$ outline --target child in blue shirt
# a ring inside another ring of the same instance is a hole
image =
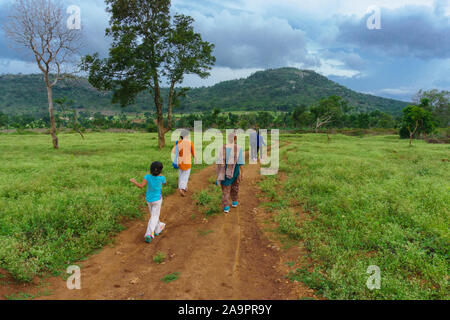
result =
[[[135,179],[130,179],[130,183],[131,182],[141,189],[147,186],[146,200],[147,202],[150,214],[150,218],[144,240],[149,243],[164,230],[166,225],[159,220],[162,203],[162,185],[166,185],[166,181],[165,177],[161,175],[162,169],[163,171],[163,166],[161,162],[154,162],[151,164],[150,171],[151,175],[149,174],[146,175],[142,183],[138,183]]]

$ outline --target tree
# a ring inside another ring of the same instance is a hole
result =
[[[395,126],[395,122],[392,116],[388,114],[384,113],[380,116],[380,117],[376,125],[379,128],[392,128]]]
[[[258,127],[264,129],[268,129],[269,127],[272,123],[274,119],[273,115],[270,112],[264,111],[260,112],[258,112],[257,117],[257,121]]]
[[[8,115],[1,112],[0,113],[0,128],[5,126],[7,127],[9,122],[8,119]]]
[[[413,98],[413,102],[423,108],[432,112],[434,118],[438,125],[442,127],[446,127],[450,125],[450,91],[444,90],[440,91],[436,89],[425,91],[420,90]]]
[[[363,129],[368,129],[370,124],[370,119],[369,114],[365,113],[361,113],[357,115],[357,118],[358,128]]]
[[[152,96],[155,104],[158,129],[158,144],[160,148],[165,147],[165,134],[172,129],[172,111],[180,96],[186,92],[185,88],[177,89],[176,85],[181,84],[186,74],[196,74],[203,78],[209,76],[209,71],[216,60],[212,55],[214,45],[202,40],[200,33],[195,33],[192,25],[194,21],[191,17],[177,14],[172,17],[170,13],[171,0],[136,0],[132,1],[116,0],[106,0],[107,10],[111,15],[110,22],[110,28],[106,28],[106,35],[113,38],[112,46],[109,51],[109,57],[105,59],[99,59],[98,54],[88,55],[82,59],[82,69],[89,72],[89,82],[98,89],[113,92],[112,103],[120,102],[123,107],[133,103],[140,92],[148,91]],[[167,102],[167,126],[165,126],[161,88],[164,82],[169,85],[169,90]]]
[[[78,121],[78,117],[76,108],[74,106],[74,101],[72,100],[67,100],[64,96],[64,98],[55,99],[55,102],[59,107],[63,116],[68,122],[68,127],[71,127],[75,132],[79,133],[82,138],[83,139],[84,139],[84,135],[81,131],[81,126],[79,122]]]
[[[410,105],[403,109],[403,128],[407,128],[409,135],[409,144],[411,147],[413,138],[416,134],[425,133],[429,133],[432,131],[433,127],[432,113],[429,111],[421,107],[413,105]]]
[[[55,149],[59,148],[54,112],[52,89],[57,83],[57,82],[69,74],[63,70],[64,65],[76,54],[81,44],[81,34],[79,30],[73,29],[69,29],[64,18],[64,9],[61,3],[57,0],[16,0],[9,10],[9,14],[3,26],[6,36],[21,49],[24,49],[28,56],[31,52],[31,55],[44,75],[44,80],[47,90],[49,116],[50,120],[52,142]]]
[[[228,121],[230,126],[234,128],[237,126],[239,120],[239,116],[238,115],[231,112],[229,112],[228,115]]]
[[[297,107],[296,107],[292,114],[292,119],[296,126],[298,126],[304,123],[304,119],[303,116],[306,111],[307,107],[303,104]]]
[[[333,95],[325,99],[322,99],[317,106],[312,107],[310,111],[314,115],[315,119],[315,130],[317,134],[319,129],[324,126],[327,127],[329,126],[348,109],[347,102],[340,97],[335,95]],[[328,137],[328,130],[327,135]]]

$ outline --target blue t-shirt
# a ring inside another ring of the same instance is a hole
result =
[[[144,177],[147,182],[147,186],[146,201],[149,202],[153,202],[158,201],[162,199],[162,185],[166,183],[166,180],[164,176],[155,176],[148,174]]]

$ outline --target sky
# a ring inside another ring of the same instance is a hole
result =
[[[407,101],[420,89],[450,90],[450,0],[172,0],[172,12],[181,13],[192,16],[195,20],[195,30],[202,34],[203,39],[215,44],[214,54],[217,60],[209,78],[203,79],[193,75],[187,75],[183,85],[192,87],[209,86],[222,81],[247,77],[257,71],[270,68],[291,67],[313,70],[356,91]],[[85,44],[82,54],[99,52],[100,56],[107,56],[110,40],[103,35],[109,19],[103,0],[66,0],[64,4],[80,6],[81,20]],[[33,61],[20,55],[10,47],[0,28],[0,73],[38,73],[39,69]],[[8,14],[6,5],[13,0],[0,0],[0,24]]]

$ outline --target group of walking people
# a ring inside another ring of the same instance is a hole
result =
[[[243,166],[245,162],[244,150],[237,143],[237,135],[235,130],[227,136],[227,142],[219,151],[216,164],[217,179],[216,184],[221,186],[222,192],[222,206],[225,214],[230,213],[230,207],[236,208],[239,204],[239,189],[243,176]],[[163,163],[156,161],[151,164],[150,170],[150,174],[145,175],[144,179],[140,184],[134,179],[130,179],[131,182],[141,189],[147,187],[146,200],[150,213],[150,217],[144,239],[149,243],[157,236],[162,233],[166,225],[159,220],[162,203],[162,186],[167,184],[165,178],[162,174],[163,168]],[[197,164],[197,159],[194,144],[189,138],[190,134],[188,130],[182,130],[180,134],[180,138],[175,144],[172,150],[174,156],[173,167],[178,170],[178,191],[183,198],[187,195],[189,178],[192,166],[192,158],[194,158],[194,163]],[[250,141],[251,159],[256,162],[260,151],[262,156],[262,147],[266,145],[263,138],[258,131],[250,133]]]

